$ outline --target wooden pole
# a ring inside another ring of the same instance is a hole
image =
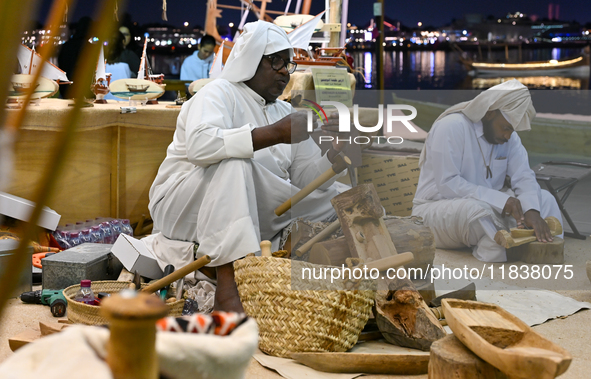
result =
[[[330,0],[330,23],[339,23],[341,20],[342,0]],[[340,31],[330,32],[330,38],[329,47],[341,47],[340,43],[341,39],[340,36],[342,31],[342,27]]]
[[[170,274],[162,278],[142,289],[142,292],[152,293],[176,281],[197,270],[210,263],[212,261],[208,255],[204,255],[198,259],[184,266]]]
[[[311,0],[304,0],[302,9],[301,14],[310,14]]]
[[[260,14],[259,17],[260,20],[264,20],[265,18],[266,7],[267,5],[267,0],[261,0]]]

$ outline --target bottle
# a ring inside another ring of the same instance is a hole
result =
[[[72,246],[73,247],[80,245],[81,243],[79,232],[74,232],[70,233],[70,243]]]
[[[122,233],[126,234],[133,237],[133,229],[130,224],[130,220],[128,219],[124,219],[121,221],[122,225]]]
[[[67,230],[63,230],[65,231],[61,231],[60,234],[62,238],[62,243],[65,245],[61,247],[63,248],[66,249],[72,248],[73,246],[71,242],[71,232]]]
[[[83,229],[80,233],[80,240],[81,244],[85,243],[89,243],[93,241],[91,241],[90,230],[88,229]]]
[[[105,221],[100,224],[100,228],[103,234],[104,242],[106,244],[112,244],[114,243],[113,236],[113,232],[110,226],[109,222]]]
[[[89,305],[96,305],[95,297],[93,292],[91,288],[91,280],[81,280],[80,287],[74,298],[75,301],[83,303]]]
[[[55,230],[57,231],[53,232],[53,236],[60,247],[60,248],[65,250],[70,248],[72,247],[65,237],[66,236],[65,231],[61,230]],[[68,235],[69,237],[69,231],[68,233],[67,231]]]
[[[115,219],[111,221],[110,222],[111,228],[113,231],[113,243],[114,243],[122,232],[122,230],[120,221],[121,220]]]
[[[92,227],[90,232],[91,242],[94,243],[104,243],[104,237],[102,232],[100,228],[100,226],[96,225]]]

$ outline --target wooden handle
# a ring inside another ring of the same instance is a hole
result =
[[[155,322],[160,318],[165,317],[168,312],[168,308],[163,301],[156,297],[147,294],[131,292],[124,294],[116,294],[103,300],[100,309],[101,314],[109,320],[110,330],[110,338],[107,344],[107,355],[106,360],[115,379],[155,379],[159,378],[158,359],[155,348],[156,334]]]
[[[331,168],[327,170],[315,179],[289,199],[275,209],[275,215],[280,216],[289,210],[289,209],[333,177],[344,170],[347,166],[351,164],[351,160],[345,156],[337,155]]]
[[[261,250],[261,256],[267,257],[271,257],[272,256],[271,247],[272,243],[271,242],[267,240],[263,240],[260,244]]]
[[[336,220],[319,233],[312,238],[296,250],[296,256],[300,257],[309,250],[311,249],[313,245],[325,239],[338,230],[340,226],[340,221]]]
[[[192,262],[169,275],[166,276],[147,286],[141,290],[141,292],[152,293],[191,273],[210,263],[212,261],[208,255],[205,255]]]
[[[414,260],[414,256],[412,252],[405,252],[388,257],[366,263],[365,266],[369,269],[377,268],[380,271],[385,271],[391,268],[396,268],[411,262]]]

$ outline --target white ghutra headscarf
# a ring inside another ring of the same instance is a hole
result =
[[[435,121],[433,125],[434,128],[436,123],[444,117],[450,114],[461,112],[473,122],[477,122],[481,120],[488,111],[499,110],[511,125],[515,131],[526,131],[531,130],[531,121],[536,115],[528,88],[515,79],[511,80],[495,86],[481,93],[473,100],[457,104],[444,111]],[[428,138],[432,135],[433,128],[432,128],[425,142],[419,161],[419,166],[422,166],[426,158],[426,146]]]
[[[280,27],[274,24],[263,21],[258,21],[245,24],[243,33],[237,38],[223,69],[219,77],[232,82],[243,82],[252,78],[255,74],[259,63],[264,55],[268,55],[288,49],[290,50],[290,60],[294,54],[292,46],[284,30]]]

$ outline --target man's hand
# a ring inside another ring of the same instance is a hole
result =
[[[308,139],[309,135],[307,131],[307,111],[300,111],[292,113],[273,124],[256,128],[250,133],[252,134],[253,148],[256,151],[271,146],[282,143],[289,144],[299,143]]]
[[[507,201],[503,209],[502,213],[503,217],[510,216],[514,217],[517,223],[517,228],[525,228],[524,224],[525,220],[520,201],[514,197],[510,197]]]
[[[345,133],[339,132],[339,116],[337,112],[336,112],[329,115],[327,119],[327,123],[323,124],[321,127],[323,131],[324,135],[333,137],[332,144],[332,149],[328,153],[328,159],[333,162],[334,157],[338,154],[348,145],[348,141],[351,136],[351,133]]]
[[[549,242],[554,241],[549,227],[545,220],[541,217],[539,212],[535,210],[531,209],[525,213],[525,225],[531,228],[533,228],[538,241],[543,242]]]
[[[306,140],[309,138],[309,134],[307,130],[307,118],[308,116],[306,111],[297,111],[299,112],[292,113],[286,117],[290,120],[286,123],[289,127],[284,137],[287,143],[292,144],[301,142]]]

